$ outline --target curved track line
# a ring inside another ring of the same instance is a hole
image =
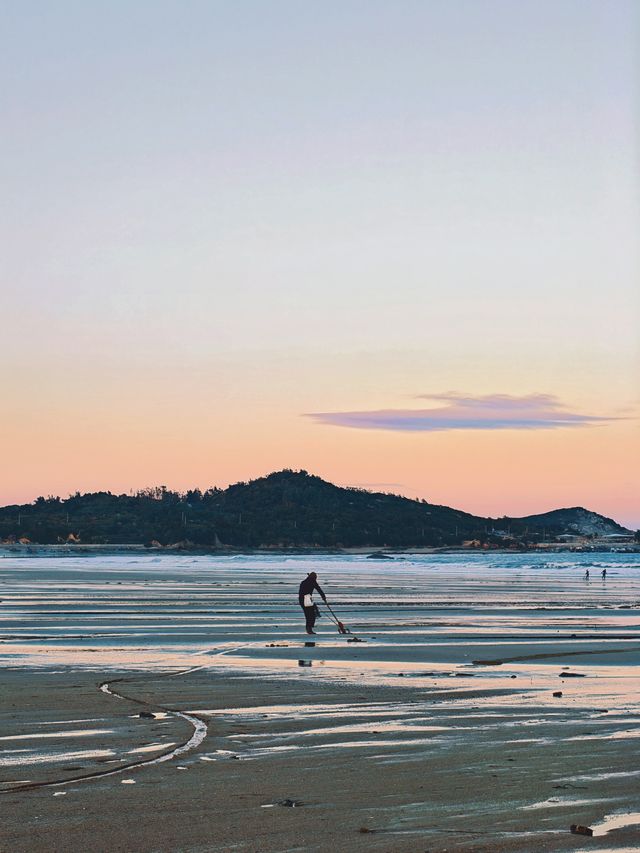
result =
[[[92,772],[62,780],[26,783],[2,789],[0,793],[6,794],[18,791],[30,790],[49,787],[60,787],[70,784],[75,784],[83,781],[115,775],[138,768],[164,762],[172,759],[199,746],[206,737],[208,726],[206,721],[196,716],[154,704],[154,708],[159,708],[169,714],[187,720],[193,727],[193,732],[187,740],[175,747],[152,758],[120,765],[116,768]],[[102,692],[115,697],[149,707],[149,703],[126,696],[110,689],[109,682],[103,682],[98,686]],[[122,681],[125,679],[117,679],[114,681]]]
[[[131,678],[118,678],[98,684],[98,689],[105,694],[146,707],[160,709],[170,715],[184,719],[193,726],[193,731],[189,739],[175,747],[152,758],[126,764],[107,770],[96,771],[69,778],[44,782],[31,782],[0,789],[0,794],[50,787],[59,787],[84,781],[111,776],[142,767],[165,762],[196,748],[204,741],[208,731],[208,722],[198,716],[129,696],[112,689],[110,685],[135,680]],[[215,664],[211,663],[175,672],[152,674],[156,678],[180,676],[204,669]],[[254,644],[252,642],[216,652],[215,657],[217,657]]]

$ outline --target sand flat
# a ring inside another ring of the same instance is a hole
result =
[[[605,826],[588,849],[614,849],[640,843],[638,825],[606,816],[633,813],[637,806],[637,749],[640,721],[636,668],[640,658],[640,587],[637,555],[501,555],[468,560],[446,555],[376,565],[362,557],[242,558],[97,558],[78,560],[3,560],[0,564],[0,661],[3,665],[0,723],[0,747],[14,750],[0,768],[7,819],[1,827],[3,850],[319,850],[574,850],[582,845],[567,829],[571,823]],[[315,646],[308,646],[295,600],[296,583],[313,567],[342,617],[365,642],[349,644],[328,619],[321,620]],[[607,582],[583,580],[585,562],[608,566]],[[152,710],[155,719],[139,718],[140,710]]]

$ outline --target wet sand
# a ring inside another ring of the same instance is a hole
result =
[[[350,643],[323,620],[317,638],[301,635],[297,611],[273,604],[275,591],[302,567],[273,570],[265,590],[255,588],[265,571],[204,569],[197,577],[174,565],[165,575],[124,573],[122,568],[34,578],[34,568],[8,569],[2,577],[2,692],[0,698],[0,794],[4,805],[0,849],[10,851],[303,851],[379,850],[384,851],[565,851],[639,849],[640,816],[625,818],[631,825],[605,832],[605,816],[638,811],[640,710],[637,693],[638,615],[632,610],[639,591],[633,565],[620,571],[624,578],[578,608],[586,590],[571,566],[527,576],[514,591],[515,576],[496,574],[484,591],[465,589],[465,571],[456,579],[421,575],[416,568],[375,569],[351,567],[349,589],[343,579],[341,611],[359,613],[363,644]],[[569,834],[572,822],[597,827],[593,839]],[[554,604],[555,584],[563,587],[564,607]],[[526,591],[527,609],[517,602]]]
[[[258,679],[200,670],[178,678],[118,674],[117,689],[146,703],[155,714],[179,707],[207,723],[207,736],[198,747],[164,763],[129,765],[185,742],[192,734],[186,721],[169,715],[154,720],[135,717],[142,705],[101,693],[96,680],[83,674],[9,673],[10,702],[3,700],[2,721],[13,718],[13,733],[46,735],[46,745],[38,744],[39,763],[3,767],[4,789],[3,849],[18,851],[71,850],[387,850],[566,850],[609,849],[638,844],[638,829],[620,830],[601,838],[580,839],[567,833],[570,823],[590,824],[610,811],[636,808],[639,775],[636,746],[640,720],[626,713],[601,713],[605,709],[534,705],[518,713],[509,702],[481,690],[456,691],[324,684],[320,695],[316,684],[306,679]],[[24,748],[25,741],[11,740],[11,749]],[[302,802],[298,807],[277,804],[287,800]],[[10,791],[34,783],[46,786]]]

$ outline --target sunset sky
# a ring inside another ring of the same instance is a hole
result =
[[[637,3],[624,0],[383,0],[261,0],[134,0],[4,4],[0,12],[2,285],[0,352],[2,383],[0,504],[32,501],[36,496],[108,489],[118,493],[161,483],[173,488],[221,486],[284,467],[305,469],[338,483],[401,493],[485,515],[520,515],[579,504],[640,528],[640,227],[638,133],[640,26]]]

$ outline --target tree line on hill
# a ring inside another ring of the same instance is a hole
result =
[[[568,532],[567,515],[544,521],[554,513],[520,519],[494,519],[479,517],[451,508],[386,493],[370,492],[362,489],[338,487],[304,471],[283,470],[252,481],[234,484],[225,489],[191,490],[181,493],[160,486],[128,495],[103,492],[70,495],[67,499],[38,497],[32,504],[0,507],[0,540],[7,542],[23,540],[43,544],[78,542],[85,544],[161,544],[182,543],[208,549],[230,548],[315,548],[455,546],[467,542],[503,544],[508,541],[524,546]],[[620,531],[625,530],[613,521],[597,516]]]

